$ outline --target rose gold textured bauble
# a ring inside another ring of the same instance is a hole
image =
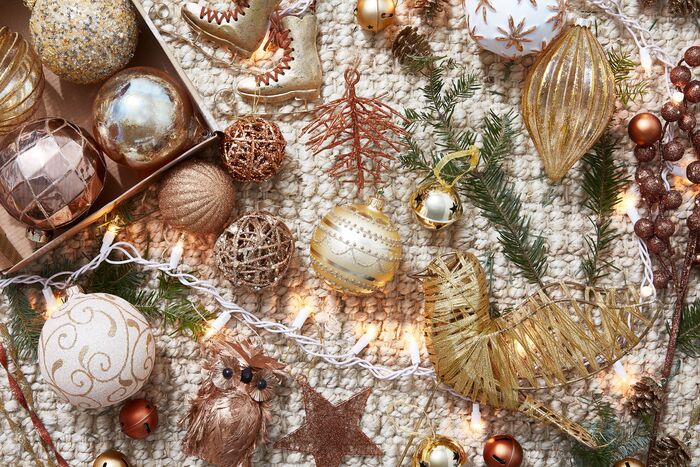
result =
[[[108,450],[98,456],[93,463],[93,467],[131,467],[128,461],[124,455],[118,451],[114,450]]]
[[[645,467],[645,464],[639,460],[634,458],[628,457],[623,459],[622,459],[614,464],[613,467]]]
[[[258,211],[242,217],[228,227],[216,242],[215,253],[218,267],[234,285],[254,290],[261,290],[275,285],[285,274],[294,251],[294,240],[291,232],[282,219],[263,211]]]
[[[258,117],[244,117],[237,120],[225,130],[221,146],[221,156],[226,167],[236,181],[251,182],[262,182],[270,179],[277,173],[285,157],[286,142],[278,126],[274,123]]]
[[[131,438],[136,439],[143,439],[149,436],[158,426],[158,415],[156,407],[148,401],[144,399],[134,399],[126,402],[120,411],[119,418],[121,428],[124,433]]]
[[[497,435],[488,439],[484,446],[483,453],[484,461],[488,467],[519,467],[522,463],[524,456],[522,447],[512,435]]]
[[[170,171],[163,181],[159,193],[159,206],[164,220],[170,225],[196,233],[219,233],[227,223],[234,207],[235,191],[233,181],[224,169],[214,164],[200,160],[192,160],[183,163]]]
[[[639,145],[644,146],[654,145],[662,136],[662,125],[658,117],[650,113],[641,113],[632,118],[628,126],[628,133],[633,142]]]

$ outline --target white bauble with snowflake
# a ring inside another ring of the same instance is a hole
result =
[[[468,31],[473,40],[482,48],[504,57],[512,59],[541,51],[561,32],[566,23],[566,17],[569,0],[465,0]]]

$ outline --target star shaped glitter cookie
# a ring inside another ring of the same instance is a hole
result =
[[[383,451],[364,434],[359,424],[372,388],[367,388],[354,395],[349,399],[336,405],[332,404],[319,393],[309,386],[305,378],[301,378],[297,381],[302,386],[306,416],[306,420],[302,426],[290,434],[280,439],[274,444],[275,448],[291,451],[296,451],[311,454],[314,458],[317,467],[339,467],[344,456],[383,456]]]

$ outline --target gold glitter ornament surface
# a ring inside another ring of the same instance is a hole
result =
[[[335,207],[324,217],[314,230],[310,245],[312,265],[317,274],[334,290],[353,295],[368,295],[378,291],[393,279],[402,257],[402,246],[399,232],[388,216],[381,211],[384,204],[379,198],[371,198],[369,204],[355,204]]]
[[[466,454],[462,446],[455,440],[451,438],[443,436],[427,437],[420,441],[412,457],[412,467],[460,467],[466,464],[467,460]]]
[[[138,40],[138,26],[136,13],[130,0],[35,0],[30,21],[30,30],[34,47],[43,63],[58,76],[66,80],[80,84],[89,84],[101,81],[123,68],[127,65],[134,55]]]
[[[42,66],[36,54],[26,40],[19,34],[3,26],[0,30],[0,135],[7,134],[30,118],[37,108],[43,93],[45,82]]]
[[[163,219],[172,226],[196,233],[220,233],[228,222],[235,203],[235,189],[233,181],[224,169],[212,163],[200,160],[190,160],[179,165],[170,171],[163,180],[159,193],[159,206]]]
[[[431,230],[439,230],[451,225],[460,219],[463,213],[463,207],[460,198],[454,189],[437,181],[427,181],[421,185],[411,194],[410,201],[410,206],[417,221],[424,227]]]

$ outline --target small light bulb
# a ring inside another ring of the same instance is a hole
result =
[[[223,329],[230,320],[231,318],[231,313],[228,311],[223,311],[215,320],[210,323],[209,329],[204,336],[204,340],[208,340]]]
[[[472,408],[470,427],[473,432],[478,433],[482,432],[484,428],[484,424],[482,420],[480,408],[480,404],[474,401]]]
[[[182,235],[172,250],[169,260],[169,265],[170,269],[176,269],[179,265],[181,261],[182,257],[184,253],[184,240]]]
[[[683,103],[685,99],[685,97],[684,93],[679,91],[675,91],[672,95],[671,100],[673,103],[679,105]]]
[[[42,293],[44,297],[46,305],[45,315],[47,319],[52,315],[54,311],[60,307],[63,303],[60,297],[55,296],[50,286],[47,286],[42,289]]]
[[[653,295],[654,291],[653,287],[649,285],[645,285],[640,288],[640,296],[645,299],[649,298]]]
[[[407,345],[408,349],[411,360],[413,366],[420,366],[420,349],[418,343],[414,334],[411,330],[406,333]]]
[[[365,334],[360,337],[360,338],[351,349],[349,353],[353,355],[357,355],[369,345],[371,341],[375,339],[378,332],[376,326],[370,325],[367,330]]]
[[[119,231],[119,227],[116,223],[111,223],[108,227],[104,235],[102,243],[100,250],[101,255],[106,253],[112,245]]]
[[[293,329],[300,330],[304,325],[310,315],[311,311],[308,307],[304,307],[300,309],[291,326]]]
[[[616,361],[613,365],[613,369],[620,384],[621,388],[623,392],[627,391],[632,384],[632,380],[628,374],[624,367],[620,361]]]
[[[649,75],[652,70],[653,60],[649,51],[647,47],[642,47],[639,49],[640,55],[640,62],[646,74]]]

